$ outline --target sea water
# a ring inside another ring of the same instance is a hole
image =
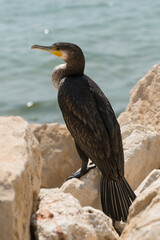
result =
[[[31,50],[30,47],[35,44],[44,45],[51,45],[56,42],[62,41],[75,43],[82,48],[86,59],[85,74],[91,77],[101,88],[110,101],[117,116],[125,109],[128,103],[130,91],[139,79],[155,64],[160,60],[160,0],[136,0],[132,1],[126,0],[63,0],[16,0],[12,1],[6,0],[0,0],[0,104],[0,115],[19,115],[26,119],[30,123],[35,122],[39,123],[52,122],[63,122],[62,116],[57,101],[57,91],[53,86],[51,80],[51,74],[53,67],[64,62],[53,55],[39,50]]]

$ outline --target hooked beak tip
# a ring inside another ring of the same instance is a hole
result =
[[[30,49],[38,49],[38,45],[34,45],[30,47],[32,48]]]

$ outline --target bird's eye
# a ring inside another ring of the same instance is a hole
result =
[[[60,50],[59,46],[58,48],[57,46],[57,50]]]

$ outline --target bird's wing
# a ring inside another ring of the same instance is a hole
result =
[[[123,147],[122,143],[121,132],[120,127],[110,103],[101,90],[90,78],[89,80],[90,84],[92,93],[94,97],[96,104],[96,108],[107,130],[109,138],[111,148],[112,162],[118,170],[118,172],[122,177],[124,174],[124,158]]]
[[[111,112],[108,104],[106,107],[106,103],[103,96],[97,96],[96,93],[99,95],[98,91],[97,86],[94,82],[89,82],[86,76],[78,78],[74,77],[67,77],[59,89],[58,95],[58,99],[61,110],[68,129],[73,137],[77,143],[87,155],[88,157],[92,159],[99,168],[103,169],[108,173],[117,171],[116,161],[113,158],[113,151],[117,152],[117,147],[112,147],[114,139],[117,143],[118,142],[116,133],[114,135],[114,130],[109,128],[115,128],[112,122],[112,110]],[[99,107],[100,102],[100,98],[102,102]]]

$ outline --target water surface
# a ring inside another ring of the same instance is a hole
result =
[[[102,89],[110,101],[114,109],[117,116],[126,108],[129,100],[129,92],[138,80],[155,64],[160,60],[160,1],[139,0],[131,1],[124,0],[120,1],[116,0],[111,1],[103,0],[80,1],[70,0],[47,0],[43,1],[33,0],[17,0],[11,1],[1,0],[0,19],[0,115],[19,115],[23,117],[31,123],[36,122],[42,123],[47,122],[63,122],[62,116],[57,103],[57,93],[52,84],[51,79],[51,74],[53,67],[63,62],[49,53],[29,49],[33,44],[50,45],[59,41],[66,41],[76,43],[83,49],[86,59],[86,64],[85,73],[91,77]]]

